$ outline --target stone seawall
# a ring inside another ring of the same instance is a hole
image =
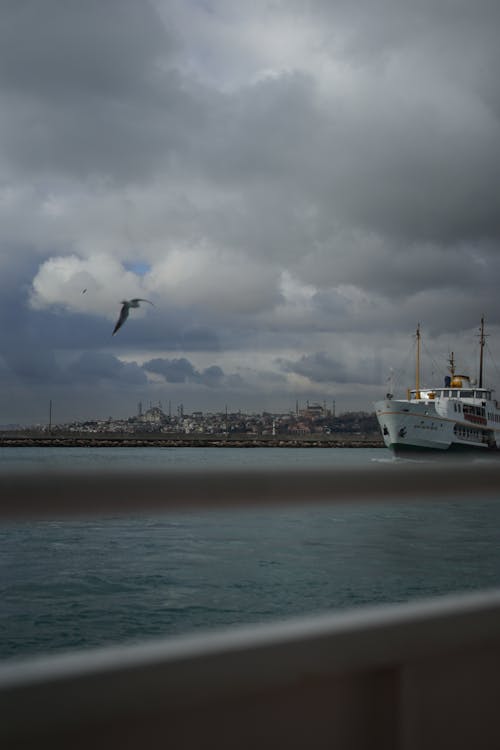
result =
[[[82,436],[39,436],[29,435],[15,436],[11,435],[0,435],[0,447],[83,447],[87,448],[98,447],[221,447],[244,448],[264,447],[307,448],[375,448],[384,447],[382,439],[375,437],[353,437],[346,435],[326,439],[322,437],[290,438],[279,437],[259,438],[212,436],[199,436],[195,437],[183,436],[170,437],[157,436],[128,436],[124,435]]]

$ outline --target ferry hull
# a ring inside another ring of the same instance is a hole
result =
[[[445,418],[436,411],[434,404],[428,402],[420,403],[386,400],[375,403],[376,413],[385,445],[397,456],[421,453],[428,455],[432,453],[442,454],[447,453],[490,453],[498,450],[497,445],[492,445],[487,439],[486,433],[477,430],[478,435],[477,439],[461,439],[456,435],[455,428],[456,422],[451,419]]]
[[[431,446],[419,446],[397,443],[386,446],[398,457],[414,457],[422,455],[426,457],[435,456],[437,457],[447,455],[460,456],[464,454],[478,455],[492,455],[490,454],[500,455],[500,450],[497,448],[490,448],[487,446],[475,446],[452,443],[446,448]]]

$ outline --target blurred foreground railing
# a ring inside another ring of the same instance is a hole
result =
[[[380,464],[373,468],[333,470],[318,469],[310,470],[290,469],[286,471],[256,470],[168,472],[144,473],[130,471],[118,474],[100,472],[86,473],[0,474],[0,519],[17,518],[65,517],[79,515],[144,513],[159,511],[249,507],[278,505],[305,505],[309,503],[331,503],[429,500],[435,502],[437,497],[450,498],[500,497],[500,457],[498,462],[488,462],[475,466],[450,459],[445,465],[411,464]]]
[[[403,750],[449,748],[500,748],[500,724],[498,702],[500,691],[500,592],[492,591],[401,605],[386,606],[217,632],[201,636],[177,637],[133,647],[115,647],[10,663],[0,666],[0,746],[8,748],[255,748],[399,748]],[[256,505],[348,502],[499,498],[500,470],[494,465],[469,466],[451,465],[437,468],[387,466],[363,471],[333,471],[136,475],[36,475],[0,477],[1,514],[5,520],[103,513],[109,514]]]

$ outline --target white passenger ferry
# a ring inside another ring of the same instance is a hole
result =
[[[449,375],[445,375],[443,387],[420,387],[420,326],[416,331],[417,347],[415,389],[408,391],[406,400],[394,399],[390,392],[384,399],[375,403],[376,414],[386,446],[397,455],[418,451],[500,451],[500,405],[493,398],[492,389],[483,386],[483,354],[485,341],[484,322],[482,318],[480,332],[480,362],[478,384],[468,376],[456,373],[453,352],[449,361]]]

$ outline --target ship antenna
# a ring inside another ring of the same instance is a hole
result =
[[[486,336],[484,332],[484,314],[481,318],[480,333],[479,332],[480,344],[480,359],[479,382],[479,387],[482,388],[483,386],[483,362],[485,342]]]

